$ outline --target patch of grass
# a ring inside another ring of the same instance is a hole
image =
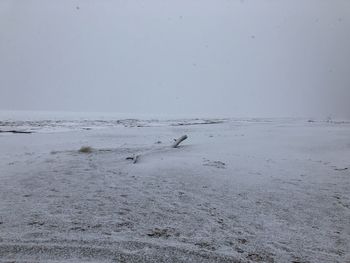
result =
[[[79,150],[80,153],[92,153],[93,149],[92,147],[88,146],[82,146]]]

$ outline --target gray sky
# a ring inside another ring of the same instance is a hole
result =
[[[330,115],[350,118],[350,0],[161,0],[134,1],[130,0],[76,0],[34,1],[0,0],[0,109],[16,110],[112,111],[125,113],[221,115],[239,117],[258,116],[289,116],[322,117]]]

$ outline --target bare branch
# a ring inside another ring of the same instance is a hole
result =
[[[181,138],[176,139],[172,146],[173,148],[177,148],[178,147],[180,143],[188,138],[187,135],[184,135],[180,137]]]

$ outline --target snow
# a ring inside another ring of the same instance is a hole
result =
[[[76,118],[39,118],[30,120],[1,115],[0,130],[15,129],[35,131],[31,134],[16,134],[0,133],[0,261],[33,262],[252,262],[350,262],[350,124],[346,121],[337,123],[291,119],[164,119],[159,120]],[[188,138],[176,149],[170,147],[174,139],[186,134]],[[92,153],[78,153],[81,146],[92,146]],[[135,154],[141,155],[136,164],[125,158]]]

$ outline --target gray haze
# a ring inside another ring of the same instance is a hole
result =
[[[340,0],[171,0],[132,1],[128,0],[84,0],[28,1],[0,0],[0,109],[16,110],[111,111],[125,113],[222,115],[229,116],[287,116],[324,117],[329,116],[350,118],[350,0]]]

